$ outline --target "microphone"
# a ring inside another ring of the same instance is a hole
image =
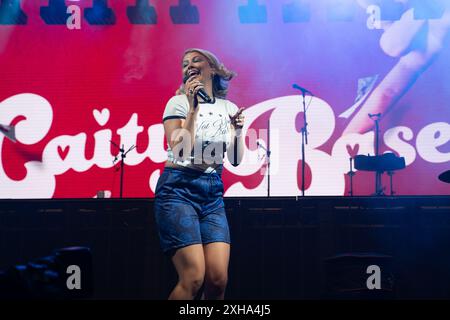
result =
[[[13,126],[0,124],[0,132],[2,133],[9,139],[13,142],[15,143],[17,141],[16,138],[15,131],[15,127]]]
[[[197,93],[198,96],[202,98],[205,102],[210,103],[213,101],[202,87]],[[189,75],[185,75],[183,79],[183,80],[184,85],[186,82],[190,77]]]
[[[310,91],[304,88],[299,86],[300,85],[294,84],[291,86],[295,89],[299,89],[298,90],[302,91],[303,95],[304,93],[308,93],[313,96],[315,95]]]
[[[262,149],[266,151],[266,149],[263,145],[258,142],[260,141],[257,141],[257,147],[261,147]]]

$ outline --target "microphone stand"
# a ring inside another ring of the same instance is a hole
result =
[[[110,139],[111,144],[115,146],[120,152],[120,156],[121,156],[120,160],[121,160],[120,168],[121,172],[120,177],[120,198],[123,198],[123,189],[124,171],[124,162],[127,154],[137,146],[133,145],[132,145],[126,152],[124,146],[122,143],[122,147],[119,146],[111,140]],[[116,156],[113,162],[117,161],[117,156]]]
[[[368,114],[369,118],[374,119],[375,125],[375,153],[376,159],[378,159],[379,153],[379,123],[378,123],[381,116],[381,112],[377,114]],[[384,194],[383,189],[381,183],[381,178],[382,172],[378,170],[376,171],[375,184],[375,196],[385,195]]]
[[[353,168],[352,161],[353,163],[353,158],[350,157],[349,159],[350,161],[350,171],[346,174],[349,176],[350,180],[350,188],[349,195],[352,196],[353,196],[353,177],[355,174],[354,170],[353,172]]]
[[[306,163],[305,158],[305,147],[308,143],[308,135],[307,126],[308,126],[306,114],[305,96],[306,90],[302,88],[299,88],[302,93],[303,116],[303,127],[301,128],[302,140],[301,144],[302,164],[302,187],[301,185],[302,192],[302,196],[305,196],[305,167]]]
[[[307,125],[308,127],[306,112],[305,97],[305,93],[309,93],[312,97],[313,96],[315,95],[310,91],[295,84],[293,84],[293,88],[296,89],[300,90],[302,93],[303,116],[303,126],[301,130],[302,136],[301,152],[302,154],[302,196],[305,196],[305,167],[306,163],[305,158],[305,143],[307,146],[308,142],[308,134]]]
[[[257,146],[264,150],[265,152],[266,161],[267,165],[267,197],[270,197],[270,158],[271,154],[270,147],[270,120],[268,120],[268,136],[267,149],[258,142],[257,141]]]

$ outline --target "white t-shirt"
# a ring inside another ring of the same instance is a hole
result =
[[[216,98],[214,103],[199,103],[197,107],[199,109],[197,114],[195,134],[195,142],[190,157],[184,161],[176,160],[174,156],[173,151],[168,144],[168,160],[182,166],[209,173],[214,171],[220,173],[222,172],[224,154],[231,142],[231,134],[230,117],[236,114],[238,107],[233,103],[227,100]],[[189,104],[186,94],[173,96],[168,102],[165,109],[163,117],[163,122],[170,119],[186,119],[189,109]],[[181,148],[182,142],[176,148]],[[174,151],[179,153],[179,150]]]

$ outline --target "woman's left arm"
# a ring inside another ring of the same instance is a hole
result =
[[[242,130],[244,123],[245,116],[242,113],[244,109],[240,108],[234,116],[230,116],[231,123],[231,142],[227,151],[227,156],[230,163],[234,166],[238,166],[242,162],[244,151],[244,137],[242,133]]]

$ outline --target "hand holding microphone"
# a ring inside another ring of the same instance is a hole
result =
[[[197,100],[197,96],[198,96],[204,100],[206,102],[211,104],[212,100],[206,92],[204,88],[204,84],[195,78],[195,75],[191,76],[187,75],[183,78],[183,82],[185,85],[185,92],[189,99],[194,99],[194,107],[196,107],[198,102]]]

